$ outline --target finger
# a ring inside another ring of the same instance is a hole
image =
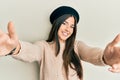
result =
[[[120,42],[120,34],[118,34],[115,38],[110,44],[113,46],[114,46],[118,43]]]
[[[12,39],[17,39],[17,35],[15,31],[15,29],[13,24],[14,23],[10,21],[8,24],[8,29],[9,37]]]
[[[112,65],[114,66],[110,66],[112,67],[108,69],[110,71],[114,73],[116,73],[120,72],[120,68],[116,65]]]

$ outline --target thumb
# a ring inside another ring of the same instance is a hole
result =
[[[115,64],[113,65],[109,68],[107,69],[110,71],[116,73],[120,72],[119,65],[120,64]]]
[[[118,34],[110,44],[112,45],[110,46],[116,46],[120,41],[120,34]]]
[[[8,29],[9,37],[12,39],[17,39],[17,34],[16,34],[13,22],[10,21],[8,24]]]

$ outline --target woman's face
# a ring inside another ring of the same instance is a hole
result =
[[[67,18],[61,25],[58,31],[58,37],[60,42],[64,42],[72,35],[74,28],[74,21],[75,23],[74,17],[70,16],[72,17]]]

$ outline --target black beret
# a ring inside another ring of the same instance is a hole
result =
[[[50,21],[52,25],[54,21],[55,20],[59,17],[65,14],[71,14],[77,18],[77,24],[79,21],[79,15],[77,11],[73,8],[69,6],[61,6],[57,8],[51,13],[50,17]]]

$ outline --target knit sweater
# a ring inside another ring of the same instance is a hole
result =
[[[55,42],[38,41],[34,43],[24,42],[25,41],[20,41],[21,47],[21,48],[18,54],[17,55],[13,55],[14,58],[27,62],[32,62],[37,61],[39,63],[40,67],[40,80],[66,80],[65,71],[63,67],[63,62],[62,55],[64,48],[65,45],[63,44],[61,44],[60,49],[60,51],[57,57],[55,55],[56,48],[55,47]],[[100,66],[104,65],[104,63],[102,59],[103,54],[103,50],[99,48],[95,47],[91,47],[80,41],[75,41],[74,48],[74,49],[76,53],[79,57],[81,60],[97,65],[102,65]],[[77,75],[76,71],[69,67],[68,79],[71,80],[80,80]]]

